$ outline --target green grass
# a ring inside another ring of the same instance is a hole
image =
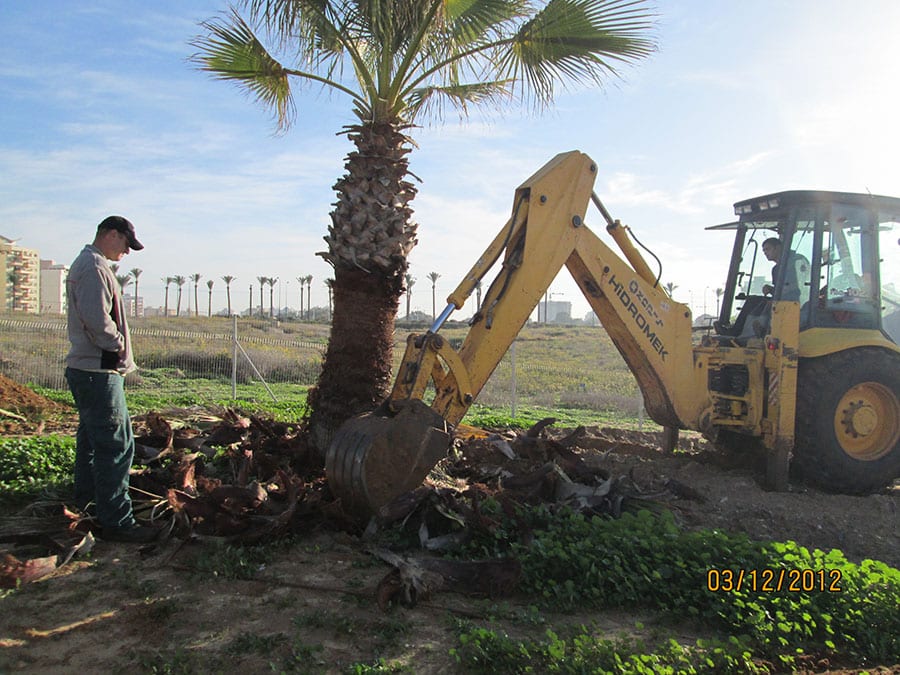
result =
[[[259,414],[279,421],[290,422],[296,421],[305,415],[308,386],[282,383],[268,385],[276,399],[273,399],[266,387],[258,382],[239,386],[237,398],[231,399],[231,382],[198,379],[191,381],[189,387],[182,381],[161,379],[157,388],[138,388],[126,386],[126,399],[132,416],[170,408],[189,407],[196,405],[230,407],[249,413]],[[71,392],[32,386],[36,392],[49,399],[75,408]]]
[[[587,424],[638,418],[641,398],[635,380],[606,333],[598,327],[566,327],[529,324],[520,333],[515,344],[517,418],[522,417],[521,427],[537,417],[553,416]],[[230,321],[221,318],[183,317],[176,319],[141,319],[134,321],[135,354],[141,370],[125,384],[133,411],[138,413],[155,406],[159,397],[176,406],[232,403]],[[301,414],[307,388],[315,382],[329,328],[325,325],[241,320],[238,335],[279,401],[273,410],[269,406],[271,397],[242,355],[238,357],[237,403],[261,412],[267,409],[285,419]],[[60,387],[66,343],[64,332],[42,333],[36,328],[11,337],[5,353],[13,379]],[[477,398],[479,405],[492,409],[500,416],[510,413],[512,397],[512,359],[506,354]],[[469,330],[464,325],[449,323],[440,333],[457,348]],[[399,363],[406,345],[407,328],[398,324],[394,355],[395,365]],[[72,403],[64,392],[62,400]]]

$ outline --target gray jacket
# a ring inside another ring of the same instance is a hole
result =
[[[132,356],[130,336],[120,286],[102,252],[90,244],[85,246],[71,266],[66,283],[68,311],[67,319],[68,335],[71,347],[66,360],[67,366],[75,369],[95,371],[100,370],[117,371],[123,375],[136,369]]]

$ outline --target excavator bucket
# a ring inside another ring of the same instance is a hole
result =
[[[326,455],[326,473],[332,493],[341,500],[345,510],[359,516],[371,515],[396,497],[419,486],[430,470],[448,453],[451,437],[444,419],[419,399],[413,399],[390,403],[397,412],[391,415],[385,405],[374,412],[355,417],[342,425],[334,436]]]

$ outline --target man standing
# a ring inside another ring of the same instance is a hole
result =
[[[138,525],[134,518],[129,493],[129,473],[134,453],[134,438],[124,393],[124,378],[127,373],[135,370],[127,321],[119,283],[107,261],[120,261],[130,251],[145,248],[136,238],[133,224],[122,216],[109,216],[99,224],[93,243],[85,246],[71,266],[66,283],[68,308],[67,325],[71,347],[67,357],[66,378],[79,412],[74,479],[76,505],[82,509],[94,502],[102,536],[106,540],[145,543],[155,539],[156,529]]]

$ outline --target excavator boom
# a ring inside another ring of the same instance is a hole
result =
[[[447,308],[425,335],[411,335],[390,397],[375,412],[350,420],[336,435],[325,457],[330,486],[349,511],[371,513],[394,497],[418,485],[449,448],[452,434],[562,267],[567,267],[637,378],[651,416],[662,425],[677,428],[696,418],[704,402],[700,397],[670,395],[676,382],[691,375],[691,330],[689,309],[668,297],[619,222],[612,219],[592,191],[598,167],[589,156],[575,151],[558,155],[516,189],[510,219],[450,295]],[[479,282],[502,256],[501,268],[489,288],[458,353],[437,332],[452,310],[461,308]],[[584,219],[591,201],[599,207],[609,233],[628,262],[619,257],[588,228]],[[430,383],[436,392],[429,407],[421,402]]]

